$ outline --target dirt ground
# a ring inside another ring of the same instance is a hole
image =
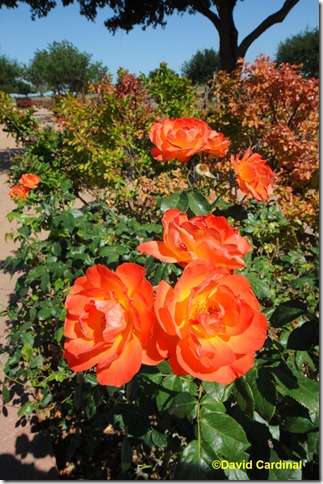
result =
[[[51,442],[46,435],[37,432],[35,422],[28,421],[24,418],[18,417],[19,403],[21,396],[21,391],[18,387],[14,397],[10,403],[4,405],[1,401],[0,414],[0,480],[59,480]],[[8,173],[10,166],[10,160],[17,150],[18,147],[13,137],[7,135],[0,125],[0,259],[0,312],[9,306],[14,292],[16,277],[12,277],[4,271],[4,260],[16,250],[15,244],[11,241],[5,241],[5,234],[14,228],[14,224],[8,222],[6,215],[15,208],[15,202],[9,197]],[[7,343],[8,324],[5,316],[0,317],[0,388],[3,380],[3,364],[6,360],[5,350]],[[50,116],[47,110],[38,110],[35,114],[37,118],[46,120]]]

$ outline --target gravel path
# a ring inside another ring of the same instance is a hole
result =
[[[44,434],[36,430],[35,422],[18,417],[19,403],[22,396],[19,388],[10,404],[3,405],[1,401],[0,414],[0,480],[59,480],[56,464],[50,439]],[[5,234],[13,229],[13,224],[9,223],[6,216],[11,210],[15,208],[15,204],[9,196],[9,186],[7,182],[7,175],[10,165],[10,157],[17,147],[14,139],[3,132],[0,125],[0,261],[0,312],[10,305],[10,299],[14,292],[16,277],[12,278],[3,269],[3,263],[7,256],[12,255],[16,247],[13,241],[5,241]],[[6,359],[5,349],[7,341],[6,336],[8,329],[8,324],[5,317],[0,317],[0,343],[4,348],[4,352],[0,350],[0,381],[3,382],[3,363]],[[39,112],[37,117],[47,114]]]

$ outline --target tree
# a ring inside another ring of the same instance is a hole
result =
[[[49,90],[48,81],[48,76],[47,72],[49,64],[50,66],[49,53],[45,50],[41,51],[37,50],[33,59],[27,67],[26,65],[26,76],[29,81],[36,87],[38,91],[42,94],[48,90]]]
[[[312,31],[308,30],[287,38],[285,41],[279,43],[275,59],[278,64],[287,63],[298,65],[302,65],[301,74],[308,78],[313,77],[319,78],[319,29],[315,27]]]
[[[189,61],[184,62],[181,69],[183,75],[189,78],[193,83],[198,84],[204,84],[213,78],[214,74],[219,71],[220,67],[220,61],[218,52],[211,48],[212,49],[205,49],[202,51],[198,50],[192,57]]]
[[[28,74],[28,79],[43,92],[47,89],[53,90],[55,94],[61,94],[67,92],[71,92],[78,93],[87,91],[88,82],[94,82],[101,79],[107,75],[107,68],[103,66],[100,62],[91,62],[91,54],[78,52],[80,51],[66,40],[61,42],[54,42],[48,46],[48,50],[37,50],[27,70]]]
[[[11,93],[27,95],[28,93],[32,92],[32,87],[23,79],[24,73],[23,69],[16,60],[12,60],[4,55],[0,57],[0,90],[9,94]]]
[[[284,0],[281,8],[264,20],[245,37],[239,45],[238,40],[238,33],[233,16],[233,12],[238,0],[144,0],[140,1],[132,0],[77,0],[80,5],[80,13],[88,19],[93,21],[96,17],[98,8],[109,6],[114,15],[105,21],[105,26],[114,34],[118,28],[129,32],[135,25],[141,25],[144,30],[148,26],[157,27],[158,25],[165,26],[167,22],[166,18],[176,12],[180,14],[187,12],[191,14],[201,14],[210,20],[219,34],[219,52],[221,69],[231,72],[235,67],[238,58],[244,57],[251,44],[262,34],[274,24],[282,22],[299,0]],[[32,18],[44,16],[57,5],[56,1],[34,0],[25,0],[21,2],[31,6]],[[14,0],[0,0],[0,6],[5,5],[12,8],[17,7],[18,2]],[[71,4],[75,0],[61,0],[64,6]]]

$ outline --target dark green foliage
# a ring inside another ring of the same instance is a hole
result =
[[[7,57],[3,55],[0,58],[0,91],[12,94],[19,94],[26,95],[33,92],[32,86],[28,83],[23,80],[24,71],[22,66],[15,60],[12,60]]]
[[[220,68],[219,53],[215,51],[211,48],[212,49],[205,49],[202,51],[198,50],[192,57],[189,61],[184,62],[181,69],[183,75],[187,77],[195,84],[205,84],[212,80],[214,76]]]
[[[319,30],[320,29],[316,28],[312,30],[308,30],[287,38],[287,39],[279,44],[276,53],[275,60],[278,64],[287,63],[298,65],[302,65],[300,71],[303,76],[308,78],[313,77],[319,78],[320,64],[320,55],[319,51],[320,47]]]

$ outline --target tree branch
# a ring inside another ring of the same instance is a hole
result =
[[[245,57],[246,52],[252,43],[263,33],[274,24],[282,22],[295,5],[300,1],[298,0],[285,0],[285,1],[281,9],[268,17],[241,42],[238,48],[238,57]]]
[[[218,31],[219,33],[220,27],[221,25],[220,20],[217,14],[205,6],[201,0],[195,0],[191,2],[194,9],[206,17],[211,21]]]

